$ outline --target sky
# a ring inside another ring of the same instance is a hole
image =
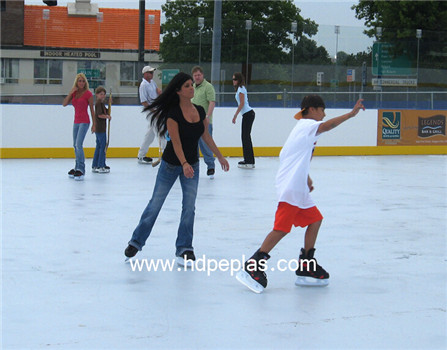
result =
[[[357,20],[354,16],[355,12],[349,8],[358,2],[357,1],[347,0],[327,0],[323,1],[301,0],[299,1],[295,1],[296,6],[302,10],[301,15],[306,18],[310,18],[318,23],[328,25],[333,24],[351,26],[361,26],[363,25],[362,21]],[[118,0],[94,1],[91,3],[95,3],[102,7],[139,8],[139,1],[135,0]],[[161,9],[161,5],[165,3],[165,1],[157,0],[146,0],[146,9]],[[42,0],[25,0],[25,4],[42,5]],[[68,2],[72,3],[76,0],[58,0],[58,6],[65,6]],[[323,7],[325,11],[321,11]]]
[[[339,51],[343,51],[350,54],[365,51],[374,44],[372,39],[363,34],[365,27],[363,21],[355,18],[355,11],[350,8],[359,1],[342,1],[338,0],[308,1],[295,1],[296,6],[301,9],[301,16],[305,18],[309,18],[319,24],[319,31],[317,35],[311,38],[320,45],[324,46],[332,58],[335,54],[336,46]],[[340,32],[338,36],[338,45],[335,30],[335,25],[340,26]]]
[[[305,18],[309,18],[319,24],[319,32],[316,36],[312,37],[318,44],[324,46],[333,58],[337,46],[339,51],[344,51],[348,53],[355,53],[366,50],[368,46],[372,46],[372,39],[368,38],[362,33],[364,29],[363,21],[356,19],[354,10],[351,10],[351,6],[358,3],[358,1],[346,0],[327,0],[321,1],[303,0],[295,1],[296,6],[301,9],[301,16]],[[139,1],[135,0],[114,0],[96,1],[92,0],[92,3],[97,3],[99,7],[132,8],[139,8]],[[161,6],[167,1],[161,0],[146,0],[146,9],[161,9]],[[42,0],[25,0],[25,4],[34,5],[42,5]],[[58,6],[65,6],[68,2],[72,3],[76,0],[58,0]],[[335,24],[340,26],[340,33],[338,37],[338,45],[334,29]]]

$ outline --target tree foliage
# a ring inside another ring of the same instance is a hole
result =
[[[409,52],[415,54],[417,51],[417,46],[416,29],[422,29],[422,37],[420,41],[420,64],[429,67],[437,66],[447,68],[447,2],[443,1],[378,1],[360,0],[358,4],[351,7],[355,10],[357,19],[363,19],[367,28],[364,32],[370,37],[377,36],[376,28],[379,27],[383,28],[383,33],[380,40],[394,44],[396,48],[396,55],[405,52]]]
[[[342,65],[354,67],[361,67],[364,61],[368,65],[371,63],[372,59],[372,54],[371,50],[366,51],[368,52],[360,52],[356,54],[344,54],[347,56],[344,56],[342,61],[340,57],[340,65]]]
[[[302,36],[299,42],[295,44],[295,49],[294,53],[295,57],[295,64],[315,64],[320,65],[327,64],[331,64],[331,60],[329,54],[326,49],[322,46],[317,46],[317,43],[313,40],[310,39],[305,36]],[[290,57],[289,60],[290,63]]]
[[[309,19],[304,19],[292,0],[283,0],[279,1],[222,1],[222,25],[221,58],[222,62],[235,63],[242,63],[246,61],[247,47],[247,35],[249,39],[249,50],[250,62],[277,63],[289,63],[292,46],[292,34],[295,38],[295,53],[298,61],[315,59],[321,62],[329,60],[326,49],[317,47],[316,43],[309,38],[317,33],[318,25]],[[201,50],[201,61],[210,63],[212,54],[211,50],[214,10],[214,1],[197,0],[193,1],[180,0],[167,2],[162,8],[166,17],[166,21],[162,26],[163,40],[160,47],[160,52],[165,62],[194,62],[198,61],[199,46]],[[198,17],[204,17],[204,26],[200,31],[198,25]],[[291,33],[291,24],[295,20],[297,24],[297,33]],[[247,20],[252,20],[252,28],[248,33],[245,27]]]

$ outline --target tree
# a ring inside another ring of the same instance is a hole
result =
[[[369,65],[372,61],[372,52],[370,49],[366,52],[360,52],[356,54],[353,54],[347,55],[342,63],[339,63],[342,65],[352,67],[357,67],[355,66],[361,67],[363,63],[364,62],[365,62]]]
[[[284,0],[280,1],[222,1],[222,62],[235,63],[242,63],[246,61],[247,45],[247,32],[245,28],[246,20],[252,20],[252,28],[249,32],[249,48],[250,62],[277,63],[290,63],[289,56],[292,45],[291,34],[295,35],[296,42],[299,38],[311,37],[317,33],[318,25],[309,19],[304,19],[292,0]],[[163,40],[160,46],[160,52],[165,62],[198,62],[199,40],[201,43],[201,60],[205,62],[211,62],[211,41],[213,26],[214,2],[202,0],[190,1],[168,1],[162,8],[166,17],[166,21],[162,26]],[[321,55],[320,60],[326,59],[327,51],[318,50],[315,42],[311,41],[311,52]],[[205,19],[203,29],[199,33],[198,22],[198,16]],[[293,21],[297,21],[297,33],[291,33],[291,25]]]
[[[320,65],[331,64],[331,60],[329,54],[326,49],[322,46],[317,46],[315,41],[304,36],[300,38],[300,40],[295,46],[295,64],[309,64]]]
[[[374,1],[360,0],[358,4],[352,6],[356,13],[356,18],[365,20],[365,24],[369,29],[364,31],[370,38],[375,36],[377,27],[383,27],[383,34],[380,40],[394,44],[397,56],[406,51],[416,56],[417,48],[416,29],[422,29],[422,38],[420,41],[420,65],[432,68],[435,66],[447,68],[446,56],[447,54],[447,2],[441,1]]]

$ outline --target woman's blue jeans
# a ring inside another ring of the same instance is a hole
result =
[[[75,170],[80,170],[85,175],[85,157],[83,147],[83,143],[87,132],[89,128],[89,123],[73,123],[73,145],[75,153],[76,161],[75,166]]]
[[[180,256],[185,250],[193,250],[192,244],[193,238],[193,230],[195,214],[195,203],[197,194],[199,175],[199,161],[192,165],[194,172],[194,178],[186,178],[183,173],[183,167],[172,165],[162,160],[157,176],[152,197],[147,206],[143,212],[139,223],[135,229],[129,244],[141,250],[150,234],[160,211],[166,198],[177,178],[179,177],[183,195],[181,216],[176,243],[176,256]]]

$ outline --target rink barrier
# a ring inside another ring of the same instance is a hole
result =
[[[72,145],[73,107],[64,108],[59,105],[34,105],[0,104],[0,132],[1,136],[0,157],[4,159],[49,158],[74,158],[74,151]],[[443,155],[447,154],[447,147],[436,144],[402,145],[378,145],[378,125],[379,111],[374,109],[367,110],[319,138],[315,152],[315,156],[409,155],[414,154]],[[255,157],[277,157],[287,138],[297,122],[293,117],[295,110],[288,108],[255,108],[256,115],[252,133]],[[111,125],[110,144],[107,154],[107,158],[136,158],[140,144],[147,130],[148,124],[140,106],[115,106]],[[232,124],[235,108],[225,107],[217,107],[213,114],[213,137],[223,155],[227,157],[242,157],[241,136],[241,118]],[[95,135],[88,132],[85,139],[84,146],[87,159],[93,157],[96,140]],[[351,111],[346,109],[326,109],[326,120]],[[149,153],[150,157],[158,157],[158,147],[151,147]]]
[[[380,155],[447,155],[447,147],[443,146],[396,146],[392,147],[386,146],[354,146],[344,147],[338,146],[334,147],[316,146],[314,153],[315,156],[357,156]],[[64,158],[74,158],[74,152],[73,148],[0,148],[0,159]],[[139,148],[108,148],[107,155],[108,158],[137,158]],[[254,153],[256,157],[278,157],[282,147],[254,147]],[[240,147],[219,147],[219,148],[224,157],[243,157],[242,150]],[[93,158],[95,148],[84,148],[86,158]],[[154,158],[158,157],[158,148],[150,148],[148,155]]]

